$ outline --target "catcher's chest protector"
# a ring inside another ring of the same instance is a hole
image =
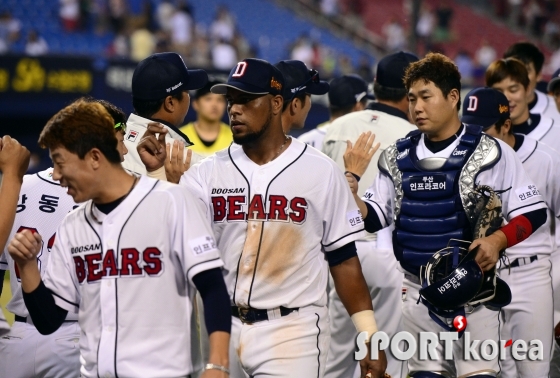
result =
[[[493,164],[488,164],[488,155],[495,155],[492,160],[495,164],[499,159],[499,148],[494,140],[483,134],[480,126],[466,125],[466,131],[448,159],[437,158],[417,159],[416,148],[421,136],[420,132],[415,132],[386,150],[387,155],[379,167],[393,178],[396,196],[395,215],[395,229],[393,233],[394,251],[403,268],[412,273],[418,275],[420,266],[425,265],[435,252],[447,246],[450,239],[472,240],[472,232],[468,214],[470,206],[467,194],[474,190],[474,179],[480,171],[490,168]]]

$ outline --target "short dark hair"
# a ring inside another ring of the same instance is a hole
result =
[[[101,99],[97,99],[93,101],[101,104],[107,111],[111,116],[113,118],[114,122],[115,125],[119,123],[126,123],[126,115],[122,109],[111,103],[105,100]]]
[[[166,97],[158,100],[144,100],[133,97],[133,107],[137,115],[145,118],[149,118],[159,111],[164,102]],[[183,98],[184,93],[182,91],[174,94],[170,94],[171,97],[181,101]]]
[[[537,46],[532,43],[528,42],[521,42],[511,45],[502,57],[506,58],[517,58],[525,64],[533,63],[537,74],[541,72],[545,59],[544,55]]]
[[[375,81],[373,87],[373,91],[376,99],[384,101],[394,102],[398,102],[407,96],[407,90],[404,88],[397,88],[387,87],[382,85]]]
[[[459,93],[459,99],[457,103],[457,111],[460,111],[461,101],[460,95],[461,89],[461,75],[455,63],[445,55],[438,53],[428,53],[424,58],[416,62],[411,63],[407,69],[403,78],[407,92],[413,84],[421,80],[426,83],[433,82],[435,86],[441,90],[444,97],[447,98],[452,89],[456,89]]]
[[[495,127],[497,132],[499,133],[501,129],[501,127],[505,124],[506,120],[510,119],[508,116],[507,118],[503,118],[496,122]],[[510,127],[508,134],[513,134],[513,127]]]
[[[352,110],[356,104],[356,103],[343,107],[341,107],[333,106],[332,103],[329,107],[329,111],[331,116],[337,116],[337,117],[345,115],[351,112],[352,112]],[[364,107],[367,105],[368,99],[364,97],[364,98],[359,101]]]
[[[84,99],[80,99],[61,110],[50,119],[45,126],[42,131],[39,138],[39,145],[43,148],[54,149],[61,146],[70,152],[77,154],[80,159],[84,159],[85,155],[94,148],[99,149],[109,162],[115,164],[121,164],[121,158],[117,148],[117,140],[115,135],[113,119],[104,106],[97,102],[89,102]]]
[[[529,82],[527,70],[525,64],[521,61],[515,58],[507,58],[495,61],[487,68],[485,77],[486,81],[486,86],[491,87],[495,84],[509,77],[513,80],[523,85],[524,88],[527,89]]]
[[[303,92],[298,92],[292,100],[283,102],[282,112],[283,112],[287,109],[289,105],[293,100],[297,98],[298,99],[302,102],[302,106],[305,106],[307,95],[306,93],[302,91]]]

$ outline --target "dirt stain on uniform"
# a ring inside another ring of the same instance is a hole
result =
[[[298,225],[290,223],[271,222],[267,222],[265,226],[261,245],[257,271],[258,277],[275,284],[282,282],[300,266],[302,255],[302,245],[303,239]]]
[[[258,253],[261,236],[263,225],[263,221],[256,221],[250,220],[247,224],[247,234],[241,257],[239,265],[239,276],[248,275],[252,276],[255,265],[256,259]]]

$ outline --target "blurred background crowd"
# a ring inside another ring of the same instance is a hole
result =
[[[52,114],[75,98],[88,95],[109,100],[131,113],[130,80],[135,63],[156,52],[175,51],[181,54],[189,68],[206,68],[213,77],[224,79],[237,61],[249,57],[263,58],[273,63],[285,59],[296,59],[319,71],[321,78],[330,79],[349,74],[358,74],[369,83],[373,81],[376,64],[384,55],[401,50],[413,52],[420,56],[429,51],[441,52],[454,59],[460,70],[465,88],[483,85],[486,67],[502,55],[510,44],[523,40],[534,42],[547,57],[542,71],[544,81],[560,66],[560,6],[553,0],[237,0],[233,2],[224,0],[0,0],[0,121],[6,133],[28,136],[35,145],[37,133]],[[328,101],[324,96],[315,100],[306,124],[308,130],[328,119]],[[184,123],[194,120],[196,116],[191,108]]]

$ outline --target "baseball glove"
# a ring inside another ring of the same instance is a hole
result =
[[[470,195],[470,199],[474,206],[474,210],[470,213],[474,215],[470,221],[473,232],[473,240],[485,237],[490,235],[501,227],[503,223],[502,208],[501,200],[498,194],[491,187],[484,185],[478,185]]]

